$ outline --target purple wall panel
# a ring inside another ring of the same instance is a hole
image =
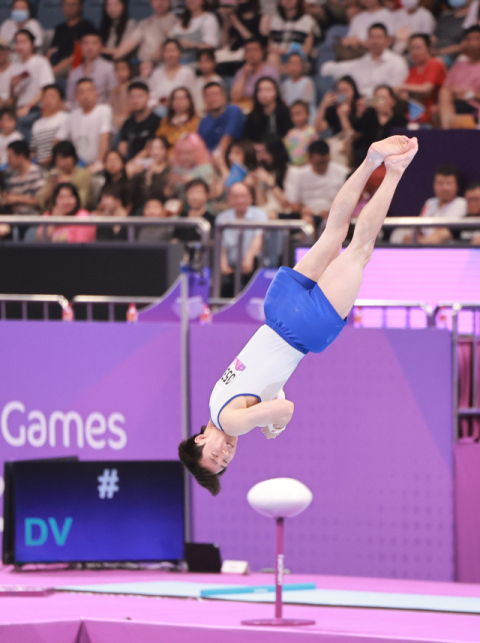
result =
[[[1,322],[0,345],[1,364],[0,375],[0,476],[3,475],[3,460],[56,457],[76,454],[82,459],[173,459],[177,457],[177,446],[181,436],[180,331],[179,323],[149,324],[127,324],[44,322]],[[65,430],[62,416],[52,420],[55,411],[74,414]],[[0,477],[0,496],[3,489],[3,481]]]
[[[455,445],[455,472],[456,530],[457,580],[466,583],[480,583],[480,444],[470,442],[460,442]]]
[[[346,329],[332,346],[321,355],[307,355],[286,387],[287,397],[297,405],[291,425],[279,439],[267,443],[259,430],[241,438],[235,461],[222,480],[223,491],[216,499],[194,484],[194,538],[199,542],[218,542],[225,558],[248,559],[253,569],[274,566],[274,522],[256,514],[245,501],[250,486],[266,478],[289,476],[297,478],[312,488],[314,500],[306,512],[286,523],[286,566],[295,572],[445,580],[453,580],[453,500],[452,461],[451,334],[442,330]],[[256,329],[252,324],[215,324],[191,328],[192,422],[194,430],[208,420],[208,399],[214,383]]]

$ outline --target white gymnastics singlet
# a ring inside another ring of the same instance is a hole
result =
[[[230,365],[215,386],[210,397],[210,414],[212,421],[219,429],[223,430],[220,424],[219,417],[222,410],[235,397],[248,395],[255,397],[261,402],[273,400],[293,373],[304,355],[289,344],[278,334],[267,325],[263,325],[254,335]]]

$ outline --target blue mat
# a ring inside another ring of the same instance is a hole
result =
[[[395,593],[361,591],[312,589],[310,590],[284,591],[283,603],[325,606],[427,611],[480,614],[480,598],[472,597]],[[209,598],[217,600],[227,600],[241,602],[264,602],[273,603],[275,599],[273,592],[253,593],[245,593],[244,586],[238,585],[239,594],[228,593],[214,594],[210,590],[218,589],[223,592],[226,587],[213,584],[178,581],[155,581],[153,582],[119,583],[87,585],[58,586],[54,589],[62,591],[114,594],[126,594],[191,598],[200,598],[202,590],[208,590]],[[228,586],[229,593],[234,588]]]

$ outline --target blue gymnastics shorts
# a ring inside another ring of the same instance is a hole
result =
[[[346,324],[329,301],[316,282],[296,271],[287,267],[280,267],[267,292],[264,304],[266,324],[281,336],[285,341],[296,349],[305,354],[309,352],[319,353],[326,349],[337,337]]]

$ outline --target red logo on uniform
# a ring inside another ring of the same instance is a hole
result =
[[[238,371],[244,371],[246,367],[245,366],[237,357],[235,360],[235,370]]]

